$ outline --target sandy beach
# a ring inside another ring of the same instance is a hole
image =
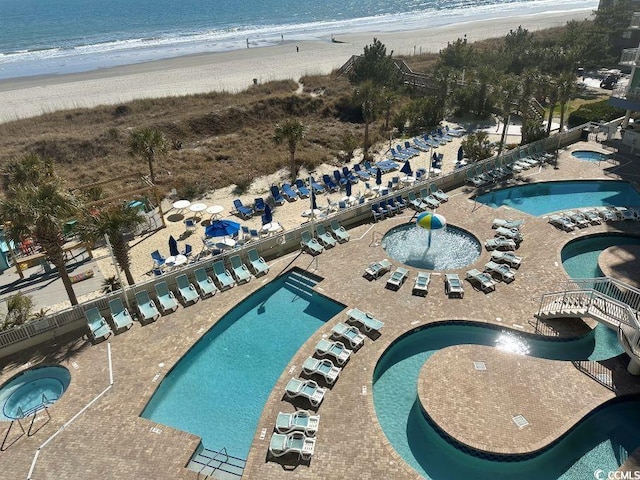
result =
[[[274,47],[250,48],[222,53],[203,54],[68,75],[29,77],[0,81],[0,122],[35,116],[57,110],[120,103],[136,99],[202,93],[210,91],[240,91],[250,86],[255,78],[259,82],[290,78],[296,80],[306,74],[325,74],[345,63],[351,55],[362,53],[364,46],[370,44],[374,37],[379,38],[393,54],[407,55],[438,51],[452,41],[465,35],[469,41],[502,36],[519,25],[532,31],[562,25],[571,19],[581,20],[591,15],[591,9],[570,12],[534,15],[468,22],[424,30],[389,32],[372,32],[354,35],[335,33],[333,37],[341,43],[331,43],[331,32],[321,41],[287,42]]]

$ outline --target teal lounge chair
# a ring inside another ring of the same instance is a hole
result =
[[[235,285],[235,282],[229,271],[225,268],[223,260],[220,260],[213,263],[214,280],[217,284],[218,288],[222,291],[231,288]]]
[[[511,229],[504,227],[497,227],[495,235],[498,236],[504,237],[514,241],[518,244],[523,241],[523,237],[519,230],[515,229]]]
[[[186,274],[182,274],[176,277],[177,288],[178,294],[182,301],[185,306],[191,303],[195,304],[199,301],[200,297],[197,291],[192,283],[190,283],[188,278]]]
[[[302,432],[291,432],[293,433],[286,434],[274,433],[270,441],[269,452],[275,457],[280,457],[292,453],[305,460],[308,460],[313,455],[315,447],[315,438],[308,437]]]
[[[172,291],[170,291],[165,281],[162,281],[154,285],[157,296],[159,304],[163,314],[174,311],[178,308],[178,303]]]
[[[285,389],[285,398],[294,399],[300,397],[307,399],[313,407],[319,406],[323,399],[327,389],[319,386],[314,380],[303,380],[295,378],[292,378],[288,383]]]
[[[158,310],[154,301],[150,299],[148,292],[146,290],[142,290],[135,294],[136,301],[139,319],[142,324],[153,322],[161,316]]]
[[[310,232],[307,230],[301,232],[301,249],[313,255],[317,255],[323,252],[324,248],[316,239],[312,237]]]
[[[365,337],[359,330],[357,327],[347,325],[342,323],[338,323],[338,324],[334,326],[331,332],[333,337],[344,340],[349,344],[352,349],[356,349],[363,345]]]
[[[319,375],[331,386],[337,379],[342,369],[334,365],[330,359],[317,359],[313,357],[308,357],[305,361],[302,367],[303,372],[307,375],[311,375],[315,374]]]
[[[211,277],[207,275],[205,268],[199,268],[194,271],[196,282],[196,287],[200,292],[203,298],[205,298],[210,295],[210,296],[214,296],[218,291],[216,285]]]
[[[269,273],[269,265],[265,261],[258,253],[256,249],[251,249],[247,252],[249,261],[249,268],[253,273],[257,277],[261,275]]]
[[[386,288],[398,291],[408,277],[410,271],[402,267],[397,267],[397,269],[393,272],[391,276],[387,281]]]
[[[276,421],[275,429],[277,433],[284,434],[291,433],[295,431],[300,431],[309,436],[315,436],[319,425],[320,415],[311,415],[307,410],[299,410],[293,413],[279,412]]]
[[[385,323],[375,318],[369,313],[364,312],[356,308],[352,308],[347,313],[348,321],[349,321],[358,325],[361,325],[365,332],[379,331],[384,325]]]
[[[449,195],[444,192],[440,189],[439,190],[435,184],[436,183],[431,183],[429,187],[429,191],[430,191],[432,196],[436,198],[439,202],[447,202],[449,199]]]
[[[315,352],[320,356],[329,356],[333,357],[338,365],[342,366],[347,362],[352,352],[351,350],[347,349],[343,343],[336,341],[330,341],[322,338],[315,346]]]
[[[107,323],[97,307],[93,307],[84,312],[86,316],[90,339],[93,341],[103,340],[109,337],[112,333]]]
[[[334,247],[337,243],[335,239],[327,232],[323,224],[318,224],[316,227],[316,232],[320,243],[325,247]]]
[[[231,271],[234,278],[237,284],[248,283],[251,279],[251,274],[248,269],[243,263],[239,255],[234,255],[230,257],[230,261],[232,269]]]
[[[445,274],[444,283],[445,281],[445,292],[449,298],[455,296],[460,298],[464,298],[464,288],[458,274]]]
[[[349,241],[350,237],[349,233],[341,226],[339,224],[336,220],[332,220],[330,226],[331,224],[331,231],[333,235],[338,241],[338,242],[343,243]]]
[[[119,298],[115,298],[109,301],[109,307],[114,325],[116,331],[124,329],[127,330],[132,327],[133,321],[129,312],[127,308],[123,304],[122,300]]]
[[[363,276],[370,280],[376,279],[390,271],[392,264],[388,260],[384,259],[380,261],[370,264],[365,271]]]
[[[466,272],[466,278],[470,283],[484,292],[488,293],[495,290],[496,283],[494,279],[489,274],[480,272],[476,269],[473,269]]]
[[[430,273],[426,272],[418,272],[416,277],[414,286],[412,292],[413,295],[422,296],[426,296],[428,292],[428,288],[430,281]]]

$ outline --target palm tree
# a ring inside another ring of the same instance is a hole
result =
[[[78,200],[61,187],[61,182],[51,171],[51,175],[38,179],[36,184],[29,180],[13,182],[5,199],[0,200],[0,216],[6,223],[9,237],[16,243],[25,237],[32,237],[37,244],[41,247],[49,261],[57,268],[72,306],[78,304],[66,267],[63,246],[64,242],[63,229],[64,223],[79,213],[80,207]],[[45,162],[41,161],[42,168],[45,168]]]
[[[369,136],[369,124],[373,121],[380,94],[379,88],[375,86],[373,82],[369,81],[365,81],[356,87],[354,91],[354,98],[361,106],[363,117],[365,124],[363,148],[363,153],[364,159],[368,159],[368,150],[370,145]]]
[[[167,144],[163,134],[156,129],[146,128],[132,130],[130,138],[130,155],[135,156],[139,156],[148,162],[151,183],[155,183],[155,179],[153,165],[156,154],[164,155],[167,151]]]
[[[295,160],[295,155],[298,143],[303,139],[306,133],[306,128],[298,119],[289,119],[281,124],[277,124],[275,127],[273,139],[276,145],[280,145],[286,142],[287,143],[290,155],[291,169],[291,175],[292,179],[296,177],[297,171]]]
[[[93,215],[87,215],[81,223],[78,230],[82,238],[88,241],[94,242],[106,235],[110,243],[115,258],[119,266],[123,271],[129,285],[134,285],[135,282],[131,273],[131,262],[129,254],[130,247],[125,237],[126,233],[130,231],[138,225],[144,222],[144,218],[140,215],[136,209],[129,208],[126,204],[110,205]]]
[[[386,86],[382,88],[380,97],[381,103],[384,107],[385,115],[385,121],[384,130],[387,131],[389,130],[390,119],[391,115],[391,110],[393,106],[398,100],[398,95],[396,91]]]
[[[558,78],[558,101],[560,104],[560,126],[559,131],[562,131],[564,124],[566,108],[576,89],[575,81],[575,77],[572,72],[565,72]]]
[[[558,101],[559,89],[557,80],[554,78],[549,78],[548,82],[547,93],[549,112],[546,132],[549,136],[551,129],[552,125],[552,121],[555,108]]]
[[[503,128],[497,154],[500,155],[504,147],[510,115],[517,100],[519,92],[519,85],[517,79],[507,75],[502,78],[498,86],[499,95],[499,102],[500,111],[503,121]]]

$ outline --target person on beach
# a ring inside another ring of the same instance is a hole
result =
[[[247,48],[249,48],[249,38],[247,38],[246,41]]]
[[[299,52],[299,48],[300,47],[296,46],[296,52]]]

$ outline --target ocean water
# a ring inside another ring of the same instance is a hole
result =
[[[321,2],[307,2],[296,0],[191,0],[182,2],[171,0],[112,0],[105,2],[94,0],[0,0],[0,79],[38,75],[72,73],[198,53],[226,51],[249,47],[273,45],[283,41],[298,41],[314,39],[330,41],[330,35],[370,31],[394,31],[426,28],[483,19],[597,8],[598,0],[325,0]]]

